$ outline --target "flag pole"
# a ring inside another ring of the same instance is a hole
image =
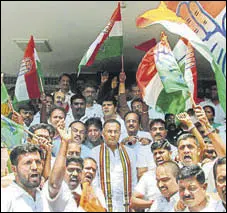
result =
[[[123,53],[121,57],[122,67],[121,72],[124,72],[124,60]]]

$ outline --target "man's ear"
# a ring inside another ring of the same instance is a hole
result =
[[[208,190],[207,189],[208,184],[206,183],[204,183],[203,186],[204,191]]]
[[[14,174],[16,175],[17,171],[16,170],[16,166],[15,165],[11,165],[11,168]]]

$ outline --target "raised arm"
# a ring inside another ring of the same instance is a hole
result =
[[[57,125],[57,130],[62,139],[61,142],[60,149],[55,161],[53,168],[50,175],[48,184],[49,194],[51,198],[57,197],[56,196],[60,190],[65,173],[66,169],[66,156],[67,152],[68,144],[71,139],[71,135],[66,133],[65,124],[64,126],[64,121],[59,121],[59,122]]]

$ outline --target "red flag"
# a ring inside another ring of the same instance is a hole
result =
[[[147,41],[140,44],[134,47],[136,48],[136,49],[147,52],[149,50],[156,45],[156,39],[154,38],[152,39]]]

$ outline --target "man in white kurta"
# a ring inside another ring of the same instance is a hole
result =
[[[111,199],[112,205],[112,212],[125,212],[125,205],[129,205],[129,203],[125,203],[124,192],[124,175],[127,175],[123,171],[122,162],[120,157],[121,151],[120,147],[118,143],[120,135],[120,128],[121,130],[120,123],[117,121],[112,119],[105,122],[103,132],[103,136],[105,144],[104,145],[107,152],[109,152],[110,181],[111,191],[110,193],[106,193],[106,201],[109,195]],[[130,160],[131,171],[132,189],[133,190],[137,182],[135,156],[133,152],[125,146],[125,149]],[[97,162],[98,167],[96,176],[95,180],[95,184],[101,186],[101,176],[100,172],[103,172],[100,167],[100,157],[101,145],[100,145],[92,149],[92,156]],[[104,166],[104,171],[106,168],[106,160]],[[108,212],[109,211],[109,207],[107,203]],[[106,182],[103,183],[106,185]],[[110,196],[111,193],[111,198]]]

